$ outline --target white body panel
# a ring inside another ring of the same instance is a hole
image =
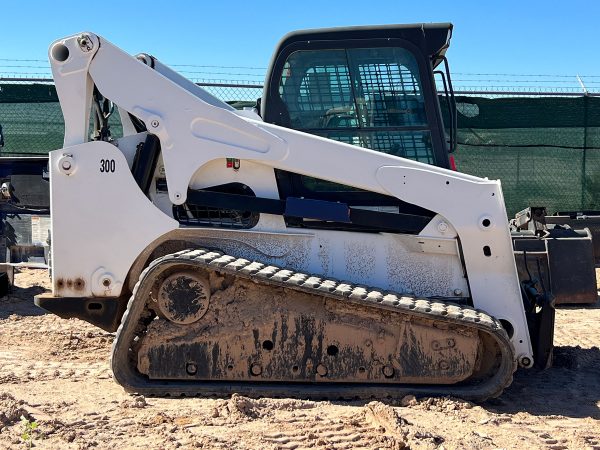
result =
[[[273,174],[273,167],[393,196],[438,213],[418,237],[405,235],[286,229],[283,217],[263,214],[257,226],[251,231],[201,229],[197,232],[237,255],[258,254],[269,261],[333,277],[426,296],[454,296],[453,291],[470,292],[475,306],[511,323],[514,329],[512,340],[518,356],[533,359],[500,183],[337,142],[243,117],[165,66],[152,69],[96,35],[89,35],[94,45],[90,51],[81,51],[76,35],[56,42],[50,51],[52,68],[66,123],[65,148],[51,154],[54,285],[54,295],[69,295],[58,290],[56,280],[80,277],[86,282],[85,295],[99,295],[100,273],[109,273],[116,280],[109,295],[117,295],[135,257],[150,243],[178,225],[170,216],[165,197],[155,205],[144,196],[128,171],[129,163],[118,148],[104,142],[86,143],[87,126],[80,117],[89,101],[91,81],[121,109],[139,117],[160,140],[170,203],[184,204],[189,186],[202,187],[239,180],[252,188],[258,196],[277,198],[278,193]],[[242,159],[242,167],[237,175],[218,167],[225,157]],[[113,174],[99,173],[100,159],[113,158],[120,166]],[[74,170],[67,174],[60,170],[60,159],[71,153]],[[52,57],[65,47],[70,55],[63,62]],[[460,242],[469,285],[464,278],[457,238]]]
[[[50,153],[52,243],[53,261],[53,284],[62,296],[112,296],[119,295],[128,272],[136,257],[157,237],[178,227],[178,223],[156,208],[140,190],[132,176],[124,156],[117,147],[102,141],[70,146],[67,151],[57,150]],[[107,175],[99,171],[99,154],[104,159],[115,159],[116,171]],[[59,167],[66,152],[74,163],[71,175],[64,174]]]

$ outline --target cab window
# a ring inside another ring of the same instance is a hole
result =
[[[429,164],[435,164],[430,131],[427,120],[418,64],[412,52],[403,48],[389,47],[329,50],[306,50],[293,52],[286,61],[279,85],[279,94],[288,111],[291,128],[351,144]],[[303,185],[312,190],[347,190],[351,188],[308,177],[302,177]]]

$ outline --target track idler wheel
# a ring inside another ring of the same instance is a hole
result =
[[[158,290],[157,302],[159,310],[162,316],[171,322],[181,325],[191,324],[201,319],[208,310],[210,298],[210,286],[209,281],[193,271],[183,271],[174,273],[164,279]]]

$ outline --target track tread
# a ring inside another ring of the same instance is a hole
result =
[[[342,391],[338,390],[330,383],[316,387],[307,383],[313,389],[302,389],[303,384],[295,385],[288,384],[284,395],[277,394],[281,389],[268,388],[274,384],[266,382],[254,383],[231,382],[228,388],[215,389],[208,387],[212,384],[222,386],[222,382],[204,382],[205,387],[194,389],[202,383],[172,382],[154,382],[152,387],[148,389],[135,382],[123,367],[127,362],[129,343],[123,341],[124,335],[138,325],[130,316],[140,289],[151,278],[150,274],[164,264],[193,262],[208,269],[246,278],[254,281],[297,290],[316,295],[322,295],[342,301],[349,301],[374,305],[403,312],[478,329],[494,337],[501,346],[503,354],[500,369],[507,373],[499,375],[496,386],[489,386],[483,393],[481,389],[474,389],[472,393],[467,389],[454,389],[450,386],[436,385],[429,390],[421,385],[412,385],[406,389],[407,393],[438,395],[455,395],[478,401],[497,396],[512,382],[512,377],[517,365],[512,346],[504,329],[497,319],[483,311],[470,307],[386,291],[299,272],[203,249],[193,249],[169,254],[152,261],[142,273],[134,288],[114,341],[111,363],[116,380],[129,391],[153,395],[195,396],[200,395],[228,395],[236,392],[236,387],[252,384],[255,389],[243,394],[252,396],[253,391],[261,392],[259,396],[303,397],[350,400],[389,397],[378,392],[399,390],[387,384],[374,394],[363,394],[373,390],[366,387],[347,388]],[[259,385],[267,386],[262,390]]]

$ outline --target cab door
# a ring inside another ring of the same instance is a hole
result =
[[[270,96],[271,103],[263,108],[265,121],[389,154],[447,168],[449,164],[439,105],[433,82],[431,64],[417,51],[411,50],[412,44],[395,39],[365,42],[355,41],[345,48],[327,48],[328,42],[296,42],[279,57],[274,69],[277,92]],[[351,206],[393,213],[428,215],[427,211],[394,198],[306,176],[278,170],[277,177],[281,198],[292,196],[342,202]],[[334,166],[331,171],[339,170]]]

